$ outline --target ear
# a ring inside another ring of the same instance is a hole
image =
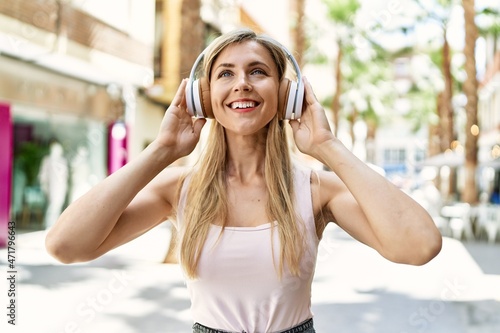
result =
[[[205,118],[214,118],[211,102],[210,93],[210,85],[207,77],[203,77],[199,79],[199,93],[202,107],[202,111]]]
[[[279,87],[278,104],[278,115],[280,120],[285,119],[286,119],[288,101],[290,93],[291,83],[290,79],[284,78],[281,82]]]

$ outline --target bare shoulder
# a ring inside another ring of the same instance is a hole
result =
[[[318,207],[323,207],[329,203],[333,199],[347,190],[344,183],[341,180],[334,172],[330,171],[323,170],[313,171],[313,173],[311,182],[313,190],[313,193],[316,193],[317,198],[317,203]]]
[[[312,171],[311,180],[311,185],[313,204],[314,213],[316,217],[316,222],[319,233],[322,233],[322,229],[326,226],[326,223],[336,221],[336,219],[330,205],[336,198],[340,198],[346,193],[347,189],[345,185],[337,175],[333,171],[319,170]]]
[[[176,166],[166,168],[161,172],[147,185],[146,189],[153,194],[163,199],[169,206],[173,207],[177,205],[178,199],[178,194],[184,180],[191,170],[192,169],[188,167]]]
[[[181,181],[188,175],[192,168],[183,166],[170,166],[161,171],[152,181],[152,183],[164,185],[174,185]]]

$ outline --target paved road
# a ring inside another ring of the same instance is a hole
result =
[[[382,333],[500,333],[500,245],[464,244],[452,239],[445,239],[443,250],[435,260],[421,268],[390,263],[365,246],[352,240],[338,228],[328,228],[320,247],[319,257],[313,288],[313,307],[317,332]],[[2,307],[5,313],[2,317],[1,332],[44,333],[129,333],[190,332],[191,324],[188,295],[178,266],[161,264],[170,235],[168,226],[162,225],[138,239],[90,263],[70,265],[59,264],[46,254],[43,244],[45,232],[35,232],[18,235],[18,247],[16,251],[18,271],[16,285],[17,298],[16,303],[16,326],[7,325],[7,279],[2,277]],[[0,252],[0,269],[7,275],[7,251],[3,248]]]

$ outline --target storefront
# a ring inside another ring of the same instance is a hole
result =
[[[13,154],[10,220],[16,221],[18,228],[28,230],[44,229],[51,226],[64,207],[83,193],[91,186],[107,175],[108,151],[108,127],[123,117],[123,102],[114,94],[110,94],[106,87],[65,76],[17,59],[1,57],[2,65],[0,69],[0,102],[8,106],[12,122],[12,148]]]

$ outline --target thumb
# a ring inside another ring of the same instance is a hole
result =
[[[299,129],[300,123],[298,120],[294,119],[293,120],[289,120],[289,123],[292,129],[292,130],[294,133]]]
[[[193,130],[195,134],[199,137],[202,129],[205,124],[207,120],[204,118],[200,118],[196,119],[193,125]]]

